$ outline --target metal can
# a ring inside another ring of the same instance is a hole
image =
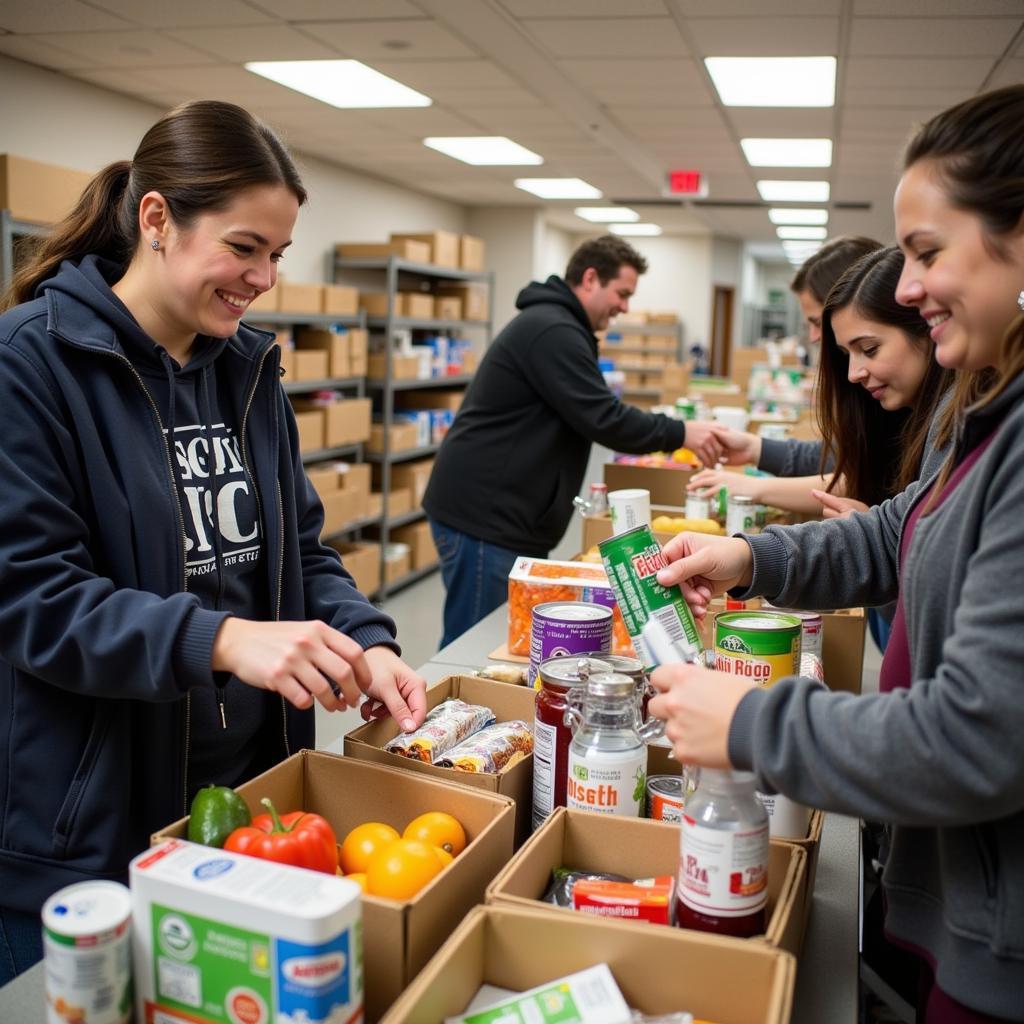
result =
[[[730,494],[728,497],[725,528],[726,534],[731,536],[736,533],[751,533],[756,532],[757,525],[756,518],[758,508],[751,497],[746,495]]]
[[[647,778],[647,788],[646,817],[659,821],[681,822],[684,806],[684,800],[682,775],[654,775]]]
[[[801,654],[814,654],[820,660],[822,656],[822,650],[824,622],[820,612],[781,608],[765,605],[774,611],[778,611],[801,620]]]
[[[87,1021],[91,1024],[127,1024],[133,1014],[130,957],[131,898],[127,886],[111,881],[87,881],[68,886],[49,897],[42,910],[45,986],[48,1024],[66,1024],[70,1021]]]
[[[753,611],[749,612],[726,612],[718,615],[715,622],[715,669],[744,677],[762,686],[769,687],[781,678],[799,674],[801,621],[794,616],[775,612]]]
[[[692,399],[688,398],[680,398],[675,400],[674,407],[678,418],[687,421],[692,421],[697,419],[697,412],[696,405]]]
[[[609,653],[611,648],[613,617],[612,609],[604,605],[586,602],[548,602],[535,606],[532,610],[530,656],[527,685],[536,686],[539,663],[549,657],[585,654],[590,652]]]
[[[785,424],[779,423],[762,423],[759,427],[758,432],[758,436],[763,439],[780,441],[784,441],[788,439],[788,428]]]
[[[701,640],[694,618],[678,586],[664,586],[657,582],[657,572],[666,565],[660,546],[654,538],[649,526],[639,526],[634,529],[603,541],[599,546],[606,573],[634,646],[644,661],[644,668],[652,668],[654,662],[640,638],[647,619],[655,618],[668,633],[670,640],[694,651],[702,650]]]
[[[685,509],[684,514],[687,519],[711,519],[711,498],[688,493],[686,497]]]

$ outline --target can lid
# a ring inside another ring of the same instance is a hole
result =
[[[588,655],[555,655],[541,661],[538,668],[539,675],[543,683],[556,688],[567,689],[585,682],[592,676],[600,674],[608,675],[611,671],[611,667],[599,658]]]
[[[596,621],[611,620],[613,613],[610,607],[590,602],[578,601],[545,602],[535,606],[532,611],[533,619],[553,618],[562,621]]]
[[[603,541],[599,542],[598,546],[602,554],[612,545],[617,545],[627,538],[631,537],[638,534],[645,534],[649,543],[654,543],[650,526],[645,524],[641,524],[631,529],[621,532]]]
[[[42,917],[44,926],[51,931],[71,937],[85,936],[118,928],[131,916],[131,897],[127,887],[119,882],[97,880],[77,883],[60,890],[49,898],[43,906]]]
[[[620,673],[608,672],[591,676],[587,683],[587,696],[618,698],[628,698],[634,696],[636,692],[636,685],[634,679]]]
[[[751,496],[747,495],[733,494],[729,494],[729,501],[730,503],[746,505],[749,504],[753,504],[753,500]]]
[[[608,487],[606,483],[602,482],[594,482],[590,484],[590,491],[593,492],[607,491]]]
[[[636,679],[643,675],[643,663],[637,658],[614,654],[608,654],[601,652],[586,652],[577,656],[594,659],[607,666],[610,671],[630,676]]]

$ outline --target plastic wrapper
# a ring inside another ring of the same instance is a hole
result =
[[[809,652],[801,654],[800,665],[800,676],[815,679],[819,681],[825,681],[822,661],[816,654]]]
[[[478,705],[471,705],[459,699],[451,699],[442,702],[429,712],[422,726],[410,733],[398,735],[385,746],[386,751],[433,764],[469,735],[495,722],[495,714],[491,709]]]
[[[622,882],[632,882],[633,880],[621,875],[610,873],[582,871],[561,867],[552,870],[552,880],[542,898],[542,902],[569,909],[573,908],[572,890],[576,882],[583,879],[590,880],[604,880]]]
[[[491,725],[473,734],[449,750],[437,763],[439,767],[446,767],[469,773],[500,773],[522,760],[533,751],[533,733],[525,721],[514,720]]]
[[[515,685],[527,685],[527,667],[519,665],[493,664],[475,671],[473,675],[478,677]]]
[[[602,565],[568,561],[558,561],[521,556],[515,563],[509,575],[509,609],[508,648],[510,655],[530,657],[532,610],[536,605],[547,602],[580,601],[605,605],[613,610],[612,653],[635,657],[633,645]]]

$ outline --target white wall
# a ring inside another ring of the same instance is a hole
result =
[[[545,223],[544,230],[543,245],[535,265],[537,279],[545,279],[552,274],[563,277],[570,257],[575,248],[573,235],[568,231],[549,223]]]
[[[56,73],[0,56],[0,151],[93,172],[113,160],[130,158],[145,131],[164,113],[160,108]],[[466,231],[466,210],[462,206],[395,186],[296,152],[296,158],[311,199],[298,218],[293,245],[281,270],[294,280],[324,280],[327,275],[327,257],[338,240],[363,241],[384,240],[391,231],[412,231],[439,228]]]

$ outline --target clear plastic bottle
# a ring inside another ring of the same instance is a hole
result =
[[[565,722],[575,727],[569,750],[566,804],[567,808],[595,811],[601,813],[639,817],[642,813],[646,795],[646,738],[661,734],[662,723],[655,719],[641,725],[637,698],[637,684],[633,678],[618,673],[592,675],[585,688],[574,689],[568,696]]]
[[[768,883],[769,821],[767,813],[756,792],[754,775],[750,773],[701,768],[696,790],[686,801],[681,828],[676,923],[681,927],[745,938],[765,932]]]

